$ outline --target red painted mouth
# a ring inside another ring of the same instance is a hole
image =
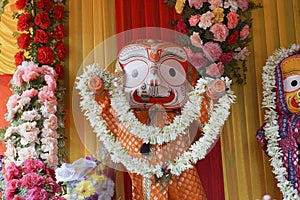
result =
[[[151,103],[155,104],[156,103],[160,103],[164,104],[169,103],[174,100],[175,96],[175,92],[171,91],[169,96],[167,97],[159,97],[161,96],[155,97],[151,97],[147,95],[143,95],[139,96],[137,93],[137,91],[134,91],[133,96],[134,101],[138,102],[139,103]]]
[[[290,101],[292,106],[296,108],[299,108],[299,104],[296,102],[294,98],[292,98],[291,101]]]

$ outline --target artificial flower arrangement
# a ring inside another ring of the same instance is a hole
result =
[[[247,69],[246,64],[246,58],[250,53],[247,48],[250,41],[250,31],[252,24],[252,20],[250,15],[250,11],[261,6],[247,0],[173,0],[165,0],[165,3],[171,7],[175,7],[176,11],[181,14],[181,18],[177,21],[175,29],[185,35],[179,39],[179,43],[184,46],[189,58],[190,63],[196,67],[200,75],[216,78],[223,76],[229,77],[237,83],[241,84],[246,81],[246,73]]]
[[[65,198],[61,197],[62,189],[60,185],[56,182],[54,170],[45,166],[44,162],[38,159],[27,159],[22,166],[18,166],[12,161],[6,168],[4,179],[6,187],[4,194],[1,199],[10,200],[28,200],[26,199],[35,200],[65,200]]]
[[[112,179],[108,176],[109,174],[105,173],[105,169],[101,162],[97,161],[91,157],[81,158],[77,160],[71,164],[64,163],[61,167],[55,170],[57,179],[58,182],[63,182],[67,189],[67,193],[62,196],[69,200],[111,200],[114,195],[114,183]]]
[[[17,29],[19,32],[15,33],[18,46],[21,50],[15,54],[15,63],[17,67],[24,61],[32,61],[40,64],[53,66],[58,75],[58,79],[63,79],[63,62],[67,54],[66,48],[63,39],[66,35],[66,30],[64,24],[66,17],[64,5],[66,0],[16,0],[16,7],[21,12],[14,13],[14,15],[17,19]]]

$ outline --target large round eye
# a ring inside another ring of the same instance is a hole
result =
[[[159,68],[161,75],[165,81],[169,84],[173,86],[179,86],[183,84],[186,80],[186,73],[181,63],[173,59],[168,59],[164,61],[161,64]]]
[[[284,81],[284,91],[287,92],[292,92],[299,89],[300,87],[300,75],[294,75],[287,77]]]
[[[135,60],[130,62],[124,66],[125,76],[124,86],[127,87],[136,87],[142,83],[145,79],[148,73],[148,66],[146,62],[141,60]]]

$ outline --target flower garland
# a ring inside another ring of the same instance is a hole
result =
[[[57,167],[60,159],[65,155],[57,149],[64,147],[63,137],[58,133],[64,126],[63,116],[59,114],[61,108],[62,94],[57,87],[56,78],[57,74],[53,68],[46,65],[41,67],[31,62],[23,62],[14,74],[12,81],[13,94],[9,99],[6,105],[8,112],[5,116],[7,121],[11,123],[11,126],[6,129],[3,139],[6,145],[5,158],[5,164],[8,165],[11,161],[21,166],[25,160],[35,158],[41,158],[50,167]]]
[[[103,143],[105,147],[110,153],[112,160],[116,163],[122,163],[130,172],[139,174],[150,178],[154,173],[158,178],[164,176],[164,170],[170,170],[170,173],[174,175],[180,175],[185,170],[192,167],[191,163],[195,163],[200,159],[202,159],[206,156],[207,152],[219,135],[220,129],[229,115],[230,106],[234,101],[235,97],[232,91],[230,91],[229,86],[231,82],[228,78],[222,78],[226,83],[228,90],[225,95],[218,100],[218,104],[214,106],[213,111],[208,123],[204,125],[203,129],[204,135],[196,142],[182,155],[174,160],[174,162],[169,162],[167,168],[159,164],[152,166],[144,160],[132,157],[121,145],[114,136],[108,129],[106,122],[100,117],[101,112],[96,101],[94,100],[94,93],[88,88],[88,81],[93,77],[97,76],[101,78],[104,83],[105,89],[112,91],[116,89],[115,88],[121,81],[119,77],[115,77],[107,71],[101,69],[96,65],[87,66],[86,71],[81,76],[77,77],[77,83],[76,87],[79,91],[81,98],[80,106],[88,120],[90,121],[91,126],[96,134]],[[199,79],[195,94],[200,95],[204,93],[206,85],[213,79],[207,78],[203,79]],[[156,128],[152,127],[147,127],[151,133],[155,133]],[[115,91],[111,94],[119,94],[119,97],[124,95],[119,89],[118,93]],[[136,130],[139,125],[132,123],[132,130]],[[121,118],[125,119],[125,114],[119,113]],[[158,143],[163,140],[162,138],[155,138]],[[119,107],[122,103],[126,107],[125,103],[121,101]]]
[[[277,49],[268,59],[265,66],[263,68],[263,100],[262,105],[266,110],[265,116],[266,124],[264,128],[266,140],[268,141],[267,146],[267,152],[270,157],[271,165],[273,167],[273,171],[278,181],[278,185],[283,195],[284,199],[300,199],[300,197],[297,191],[287,179],[287,172],[283,162],[283,155],[282,150],[279,145],[280,135],[279,136],[278,115],[276,109],[276,93],[274,90],[276,87],[276,81],[274,80],[276,67],[280,61],[296,52],[300,50],[300,45],[292,44],[288,49],[284,48]]]
[[[261,7],[262,6],[247,0],[165,0],[165,3],[170,7],[174,7],[177,13],[181,14],[181,18],[173,24],[176,24],[175,29],[184,34],[179,41],[186,49],[190,61],[202,76],[208,76],[218,78],[223,75],[231,78],[240,84],[245,82],[247,69],[246,64],[246,58],[250,53],[247,48],[247,47],[252,38],[249,37],[252,24],[250,12],[253,9]]]

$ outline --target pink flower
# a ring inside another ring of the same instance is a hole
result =
[[[238,6],[242,11],[246,11],[248,8],[248,1],[246,0],[237,0]]]
[[[22,186],[25,187],[29,188],[42,187],[44,186],[45,180],[42,176],[37,174],[38,173],[30,172],[32,173],[25,174],[20,180]]]
[[[217,41],[221,42],[225,41],[229,33],[229,31],[225,24],[219,23],[217,23],[213,25],[210,29],[210,30],[214,35],[214,40]]]
[[[24,71],[24,73],[22,77],[24,81],[28,83],[33,80],[37,78],[39,76],[39,72],[40,70],[38,66],[36,65],[31,65],[27,67]]]
[[[209,27],[211,26],[213,21],[211,20],[214,18],[214,14],[211,12],[209,11],[207,12],[202,15],[201,15],[199,24],[197,25],[201,28],[205,29],[205,30]]]
[[[211,5],[208,7],[212,10],[216,9],[214,8],[222,7],[222,2],[224,1],[220,0],[208,0],[208,1]]]
[[[8,182],[6,182],[6,189],[11,190],[15,190],[19,187],[20,187],[21,184],[19,180],[17,179],[13,179]]]
[[[14,162],[11,162],[7,167],[5,171],[5,175],[4,176],[6,182],[8,182],[12,180],[12,179],[16,179],[21,178],[22,174],[22,170],[21,166],[17,166]]]
[[[202,41],[200,37],[199,33],[195,32],[192,33],[194,34],[190,36],[190,39],[193,46],[200,48],[202,45]]]
[[[21,87],[23,83],[23,81],[22,77],[24,73],[24,70],[23,69],[19,69],[19,66],[18,69],[14,72],[13,77],[13,83],[17,86]]]
[[[43,105],[47,102],[54,105],[57,105],[56,97],[54,93],[55,92],[51,90],[48,86],[44,86],[40,92],[39,92],[38,96],[41,104]]]
[[[203,51],[205,55],[209,60],[213,61],[217,61],[221,55],[222,54],[222,50],[219,44],[217,43],[212,42],[209,42],[205,43],[203,47]]]
[[[14,94],[11,96],[10,95],[8,102],[7,101],[6,106],[7,110],[10,110],[16,107],[18,102],[19,96],[20,95]]]
[[[196,26],[200,20],[200,15],[198,14],[196,15],[191,15],[189,19],[189,22],[190,26]]]
[[[242,29],[240,33],[240,40],[244,40],[248,37],[249,33],[249,25],[245,25]]]
[[[49,200],[49,198],[46,190],[38,187],[34,187],[36,188],[30,188],[32,189],[28,190],[26,197],[26,199],[35,200],[41,200],[41,199],[45,200]]]
[[[188,0],[189,4],[189,5],[192,9],[193,5],[196,9],[200,9],[203,5],[204,2],[207,2],[207,0]]]
[[[56,73],[54,69],[52,69],[54,68],[47,65],[43,65],[41,68],[41,73],[45,75],[49,75],[56,76]]]
[[[228,21],[227,25],[229,29],[233,29],[236,28],[237,24],[238,24],[239,16],[238,14],[234,12],[229,12],[231,13],[228,13],[226,17]]]
[[[194,53],[188,48],[184,48],[186,51],[189,58],[190,63],[197,69],[202,69],[200,68],[206,67],[207,63],[207,61],[202,53]]]
[[[26,174],[34,172],[38,172],[40,170],[44,170],[45,168],[45,164],[40,160],[36,158],[37,159],[27,159],[24,163],[24,171]]]
[[[52,90],[54,92],[56,88],[56,82],[55,78],[51,75],[45,75],[44,78],[50,90]]]
[[[44,128],[49,129],[56,130],[58,128],[57,119],[56,115],[52,114],[49,118],[45,120],[43,124]]]
[[[206,74],[212,77],[217,78],[221,77],[223,75],[224,71],[224,67],[222,63],[220,62],[216,63],[214,63],[207,67],[206,70]]]
[[[24,91],[21,96],[21,98],[23,98],[27,97],[32,98],[38,94],[38,90],[32,88],[32,89]]]

